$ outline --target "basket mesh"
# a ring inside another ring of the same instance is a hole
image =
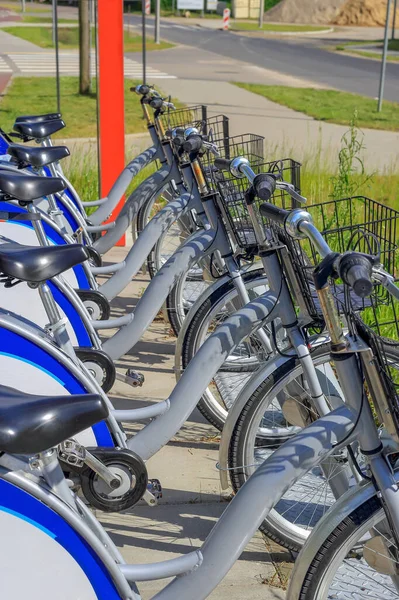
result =
[[[204,105],[196,105],[174,110],[168,110],[161,114],[158,118],[165,130],[169,129],[173,129],[177,127],[183,127],[194,126],[207,120],[207,107]]]
[[[218,115],[210,117],[198,124],[199,129],[202,134],[207,136],[208,140],[216,144],[221,147],[225,146],[226,142],[229,138],[229,119],[224,115]]]
[[[228,174],[218,172],[214,177],[219,194],[222,211],[229,223],[238,245],[247,252],[256,247],[255,234],[245,200],[245,195],[249,186],[246,178],[238,179]],[[256,140],[256,147],[252,144],[249,152],[244,151],[241,155],[249,159],[251,167],[256,174],[263,173],[272,173],[287,182],[293,184],[296,190],[300,193],[300,163],[289,158],[264,163],[262,147],[262,156],[259,151],[259,142]],[[280,207],[288,209],[295,207],[291,198],[284,190],[277,190],[270,201]],[[266,219],[259,216],[265,226],[269,225]],[[239,153],[231,153],[227,158],[239,156]],[[262,202],[256,199],[255,204],[259,204]]]
[[[396,274],[398,266],[397,244],[399,221],[399,213],[391,208],[364,196],[357,196],[305,207],[311,215],[315,225],[323,235],[331,250],[341,254],[349,250],[380,256],[381,264],[389,273]],[[294,240],[286,234],[282,226],[270,223],[269,226],[274,233],[275,239],[287,246],[299,284],[310,314],[316,319],[320,317],[320,309],[314,289],[312,276],[314,267],[320,260],[311,243],[306,240]],[[364,318],[369,320],[379,335],[383,335],[382,326],[387,332],[394,327],[397,334],[399,330],[392,298],[382,286],[376,285],[370,298],[362,300],[351,294],[350,298],[352,309],[356,311],[364,311]],[[345,297],[342,282],[331,282],[339,313],[344,312]],[[382,308],[389,306],[389,310]]]
[[[399,212],[367,197],[357,196],[307,207],[315,224],[333,251],[341,253],[351,250],[380,257],[380,262],[384,269],[398,280],[399,270],[398,236],[399,232]],[[399,428],[399,363],[391,349],[399,350],[399,304],[382,285],[375,284],[371,296],[361,300],[339,280],[330,282],[339,312],[350,326],[351,330],[358,334],[372,349],[385,391],[398,432]],[[275,239],[287,246],[293,267],[310,312],[316,322],[320,311],[312,283],[313,267],[321,261],[309,241],[289,238],[282,227],[272,224]]]

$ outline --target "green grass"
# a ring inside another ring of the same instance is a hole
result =
[[[372,51],[364,50],[356,49],[356,46],[373,46],[378,45],[383,47],[383,40],[377,40],[373,41],[367,40],[365,41],[359,40],[357,41],[346,42],[343,44],[338,45],[332,48],[340,52],[349,52],[358,56],[379,60],[381,61],[381,54]],[[395,51],[399,51],[399,40],[395,39],[388,41],[388,50]],[[390,62],[399,62],[399,56],[393,56],[388,54],[387,59]]]
[[[235,83],[234,84],[249,91],[263,96],[274,102],[278,103],[322,121],[345,125],[349,125],[356,109],[358,117],[357,122],[359,127],[395,131],[399,131],[399,103],[385,101],[383,111],[378,114],[377,109],[377,104],[375,100],[358,95],[332,90],[327,90],[308,88],[294,88],[282,86],[268,86],[257,84]]]
[[[52,18],[50,17],[26,15],[25,13],[22,18],[22,22],[27,23],[52,23]],[[78,24],[76,19],[58,19],[58,23],[74,23]]]
[[[22,4],[20,1],[16,2],[9,1],[5,2],[1,1],[0,4],[0,8],[6,9],[18,13],[22,13]],[[51,12],[51,6],[47,5],[41,6],[33,5],[28,1],[26,1],[26,13],[33,12],[37,13],[38,12]]]
[[[264,23],[262,29],[259,28],[257,21],[251,22],[247,22],[233,21],[232,24],[231,29],[235,30],[250,31],[257,31],[286,32],[312,32],[323,31],[328,27],[323,27],[302,25],[278,24]]]
[[[349,47],[354,46],[377,45],[383,45],[384,41],[382,40],[376,40],[372,41],[368,40],[353,40],[336,46],[336,50],[343,50]],[[394,39],[393,41],[392,39],[388,41],[388,50],[399,51],[399,40]]]
[[[351,53],[352,54],[366,58],[378,60],[381,62],[381,54],[372,52],[356,50],[352,50]],[[399,61],[399,57],[397,56],[387,55],[387,61],[390,62],[395,62]]]
[[[52,28],[48,27],[22,27],[16,26],[14,27],[7,27],[3,28],[6,32],[35,44],[43,48],[53,48]],[[58,30],[59,47],[62,49],[69,49],[78,48],[79,44],[79,27],[63,27]],[[129,33],[127,30],[124,34],[124,46],[125,52],[136,52],[141,50],[141,36]],[[174,46],[173,44],[162,42],[158,45],[148,39],[147,44],[147,50],[160,50],[170,48]]]
[[[98,183],[97,160],[96,145],[94,144],[88,148],[86,144],[84,148],[75,147],[71,157],[66,160],[63,164],[66,176],[78,192],[83,201],[92,201],[99,198]],[[155,163],[152,163],[141,171],[133,180],[126,192],[126,197],[143,181],[157,169]],[[134,158],[134,153],[126,151],[126,163]],[[87,212],[94,212],[95,206]]]
[[[30,114],[50,112],[56,110],[56,98],[55,79],[51,77],[15,77],[0,104],[0,122],[6,131],[10,130],[17,116],[25,113],[29,110]],[[95,137],[97,133],[96,122],[96,99],[94,94],[87,96],[78,95],[78,77],[61,77],[61,108],[67,127],[54,137],[66,138],[85,137]],[[142,110],[137,97],[129,91],[130,87],[139,83],[132,80],[125,80],[125,123],[126,133],[137,133],[146,131],[146,124],[142,116]],[[95,89],[95,81],[93,81],[93,89]]]

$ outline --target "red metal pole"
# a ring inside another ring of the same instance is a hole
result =
[[[123,0],[98,0],[98,49],[99,81],[98,90],[99,96],[100,150],[101,192],[102,197],[107,195],[116,179],[125,166],[124,111],[124,58],[123,35]],[[124,197],[112,214],[112,221],[123,207]],[[125,236],[123,236],[117,245],[125,245]]]

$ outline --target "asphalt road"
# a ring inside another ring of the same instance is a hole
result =
[[[316,45],[313,40],[288,40],[265,38],[255,38],[198,27],[177,25],[170,22],[163,24],[161,20],[161,35],[169,41],[201,48],[226,57],[247,62],[254,65],[308,80],[339,89],[372,97],[376,97],[378,93],[380,70],[380,63],[376,61],[352,57],[326,51]],[[397,102],[399,98],[399,64],[388,63],[384,98]],[[141,24],[141,17],[129,16],[129,22],[135,25]],[[153,20],[149,19],[149,36],[153,31]]]

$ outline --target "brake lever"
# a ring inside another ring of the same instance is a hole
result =
[[[395,284],[395,279],[392,275],[385,271],[381,265],[373,266],[372,271],[372,276],[375,281],[379,284],[383,286],[398,302],[399,300],[399,288]]]
[[[296,191],[294,185],[286,182],[278,181],[276,183],[276,188],[279,189],[286,191],[293,199],[300,203],[307,203],[307,198],[306,198],[302,196]]]
[[[212,142],[203,141],[203,148],[209,151],[216,157],[220,157],[220,153],[217,144]]]

